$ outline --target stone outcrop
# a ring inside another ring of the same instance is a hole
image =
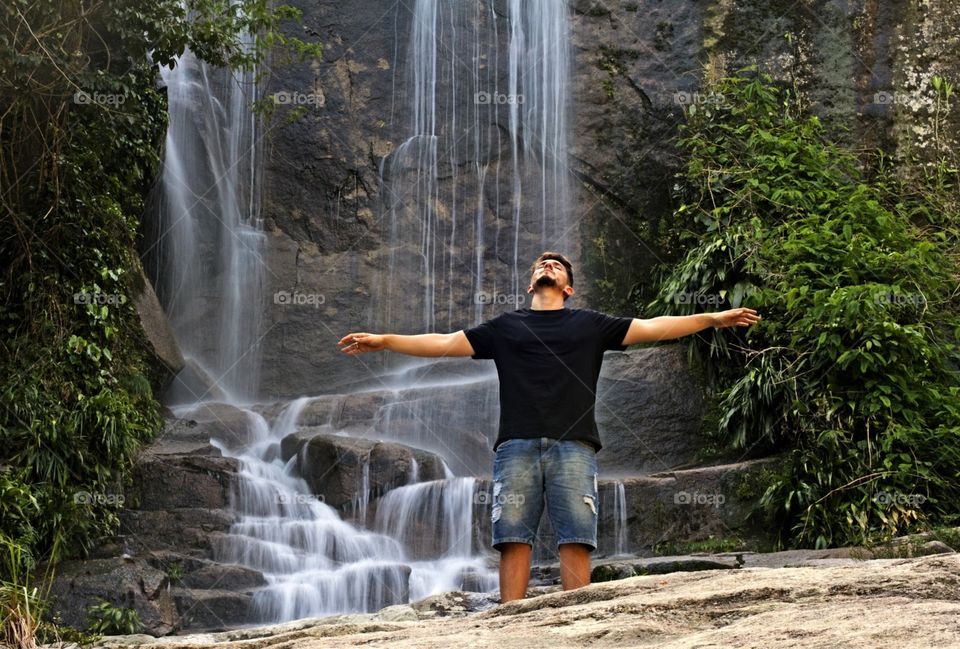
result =
[[[296,456],[298,471],[316,496],[320,496],[327,505],[343,511],[359,498],[363,498],[364,474],[367,474],[367,499],[374,498],[390,490],[407,484],[445,478],[445,473],[440,458],[431,453],[401,445],[339,435],[318,433],[308,427],[286,437],[281,441],[281,456],[286,461]]]
[[[138,294],[134,296],[133,302],[143,330],[157,365],[162,368],[159,374],[160,384],[155,387],[160,393],[185,366],[185,361],[166,315],[150,282],[144,272],[142,267],[138,262],[136,270],[141,288]]]
[[[88,609],[102,601],[107,601],[115,606],[135,609],[146,630],[157,635],[164,635],[174,631],[177,620],[176,607],[169,591],[170,581],[165,571],[154,568],[141,559],[115,557],[111,558],[61,562],[57,567],[56,576],[49,594],[51,616],[57,616],[65,624],[84,629],[88,623]]]
[[[389,607],[380,614],[341,616],[231,632],[157,640],[143,636],[105,638],[99,646],[162,649],[181,647],[297,647],[301,649],[362,646],[399,648],[465,646],[498,649],[505,646],[556,648],[592,646],[605,647],[642,646],[676,649],[711,646],[765,649],[772,646],[799,649],[845,647],[884,649],[891,647],[948,646],[960,643],[960,556],[954,553],[921,558],[854,561],[842,564],[781,568],[740,568],[639,576],[565,592],[551,592],[469,614],[470,602],[467,597],[453,598],[446,605]]]

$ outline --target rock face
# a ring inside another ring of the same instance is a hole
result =
[[[640,646],[679,649],[707,647],[826,649],[843,646],[870,649],[895,647],[952,646],[960,643],[960,556],[952,554],[910,559],[855,561],[843,564],[787,568],[747,568],[650,575],[597,584],[569,592],[552,592],[470,614],[467,597],[452,605],[393,607],[383,615],[341,616],[225,633],[156,640],[142,636],[104,638],[103,647],[230,647],[255,646],[264,648],[296,645],[299,649],[364,646],[436,648],[458,646],[498,649],[505,646],[557,648],[590,646],[609,647]]]
[[[692,464],[703,445],[700,426],[704,413],[704,402],[700,386],[689,372],[683,346],[671,345],[664,347],[630,350],[624,353],[608,353],[605,358],[597,388],[596,417],[603,447],[598,455],[598,464],[604,475],[624,474],[631,475],[653,473]]]
[[[169,591],[169,580],[166,572],[154,568],[142,560],[113,558],[63,562],[58,565],[56,577],[50,591],[51,613],[59,617],[63,623],[79,628],[84,628],[88,625],[87,610],[101,599],[108,601],[117,606],[135,610],[146,629],[158,635],[164,635],[174,630],[177,618],[174,600]]]
[[[87,625],[87,609],[102,599],[122,608],[135,608],[147,632],[160,636],[182,629],[222,629],[246,623],[251,619],[252,592],[266,582],[260,573],[237,566],[223,565],[212,561],[215,541],[228,532],[236,517],[230,510],[230,496],[237,485],[239,464],[235,459],[222,457],[220,451],[209,444],[210,430],[191,420],[169,420],[159,438],[142,453],[132,475],[132,485],[124,495],[125,508],[120,512],[120,531],[115,539],[95,549],[92,559],[59,563],[51,593],[52,609],[66,623],[82,628]]]

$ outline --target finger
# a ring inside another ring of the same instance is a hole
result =
[[[342,345],[347,344],[353,344],[367,336],[367,334],[361,333],[352,333],[345,336],[340,340],[338,344]]]

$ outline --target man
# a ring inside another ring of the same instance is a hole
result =
[[[685,316],[661,316],[649,320],[611,316],[587,309],[566,309],[563,302],[574,294],[572,265],[562,254],[545,251],[533,264],[527,293],[533,295],[530,307],[504,313],[471,329],[447,334],[432,333],[417,335],[350,333],[338,341],[342,351],[348,355],[384,350],[425,357],[467,356],[495,361],[500,381],[500,428],[494,449],[492,521],[494,547],[501,552],[500,573],[501,602],[523,598],[528,584],[532,546],[545,504],[557,538],[562,586],[565,591],[590,584],[590,553],[597,547],[597,469],[595,455],[601,446],[594,417],[595,392],[604,350],[624,350],[628,345],[679,338],[712,327],[750,326],[761,319],[755,310],[744,308]]]

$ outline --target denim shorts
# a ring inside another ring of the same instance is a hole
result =
[[[491,514],[493,546],[500,551],[500,544],[511,542],[533,544],[545,505],[555,533],[557,544],[576,543],[588,545],[593,550],[597,548],[598,496],[596,450],[587,442],[541,438],[511,439],[501,443],[496,450],[493,468],[492,510]]]

